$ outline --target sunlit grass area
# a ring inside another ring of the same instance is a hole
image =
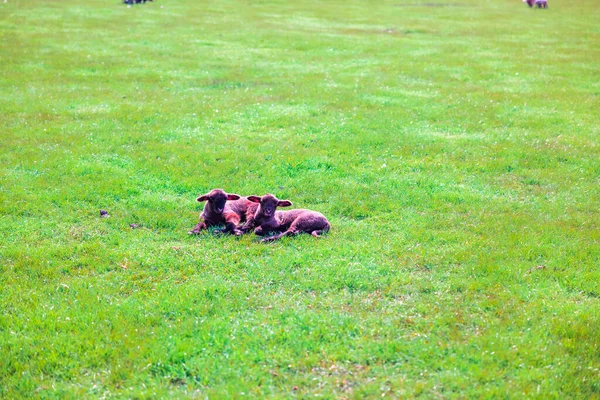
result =
[[[0,7],[0,398],[85,398],[250,397],[403,398],[600,398],[600,23],[600,10],[593,1],[550,0],[548,10],[530,9],[520,1],[330,1],[324,2],[159,0],[129,7],[116,0],[7,0]],[[323,239],[304,235],[262,245],[255,236],[186,235],[196,223],[202,206],[195,197],[217,187],[242,195],[273,194],[326,215],[333,228]]]

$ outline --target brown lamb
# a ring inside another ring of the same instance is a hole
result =
[[[214,231],[220,233],[232,233],[238,236],[251,230],[254,226],[254,215],[258,205],[236,194],[228,194],[221,189],[214,189],[208,193],[197,198],[198,203],[206,201],[204,208],[200,216],[199,221],[195,228],[187,233],[194,235],[198,234],[203,230],[213,226],[225,226],[224,228]],[[239,226],[242,222],[246,222],[243,227]]]
[[[325,216],[318,212],[305,209],[297,209],[286,211],[277,211],[276,207],[288,207],[293,204],[287,200],[280,200],[270,193],[261,197],[255,196],[248,196],[248,200],[258,204],[254,218],[254,222],[257,226],[255,230],[255,234],[263,236],[271,232],[282,232],[276,235],[262,239],[265,242],[277,240],[284,236],[295,235],[302,233],[309,233],[313,236],[318,237],[323,233],[329,231],[330,225]]]

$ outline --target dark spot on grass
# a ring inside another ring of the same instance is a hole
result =
[[[187,384],[185,380],[184,379],[179,377],[175,377],[170,380],[170,383],[173,385],[180,386],[184,386]]]
[[[546,266],[542,265],[538,265],[538,266],[530,268],[527,273],[530,274],[533,272],[537,271],[541,271],[546,269]]]

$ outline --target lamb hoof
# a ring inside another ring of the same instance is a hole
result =
[[[194,230],[192,230],[188,232],[188,235],[199,235],[200,233],[201,232]]]

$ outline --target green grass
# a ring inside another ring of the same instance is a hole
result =
[[[600,10],[593,1],[551,0],[549,10],[531,10],[517,0],[423,3],[412,0],[299,2],[162,0],[129,8],[114,0],[8,0],[0,5],[0,398],[39,398],[294,397],[359,398],[423,396],[427,398],[600,398],[600,67]],[[243,195],[271,193],[327,215],[334,228],[321,240],[305,235],[264,246],[254,237],[187,236],[201,209],[195,198],[215,187]],[[99,209],[107,209],[112,217],[99,219]]]

